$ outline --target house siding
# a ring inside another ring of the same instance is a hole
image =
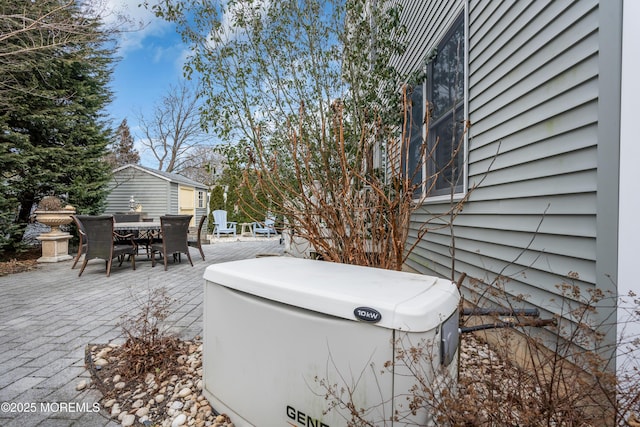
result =
[[[451,226],[437,227],[437,221],[418,243],[406,265],[419,272],[456,278],[463,272],[486,283],[500,276],[512,295],[525,295],[528,306],[540,308],[545,318],[562,312],[557,286],[568,281],[569,272],[577,273],[578,278],[569,280],[586,292],[597,288],[615,293],[615,243],[617,200],[610,192],[617,194],[616,133],[615,115],[605,111],[616,108],[615,75],[619,76],[620,57],[616,55],[619,1],[602,6],[595,0],[565,1],[472,1],[466,7],[468,25],[467,116],[470,122],[467,153],[469,198],[462,212],[454,221],[455,246],[452,247]],[[413,72],[421,67],[438,40],[466,4],[459,1],[406,1],[403,18],[408,30],[409,49],[395,64],[404,72]],[[427,201],[411,218],[409,245],[415,244],[419,228],[439,212],[446,212],[448,205]],[[597,321],[603,321],[611,315],[610,300],[600,308]],[[604,93],[603,80],[610,80],[611,93]],[[602,58],[602,49],[612,49],[606,62]]]
[[[176,215],[179,211],[179,184],[175,183],[171,183],[170,188],[170,192],[168,208],[167,212],[176,213]]]
[[[137,203],[142,205],[142,209],[148,216],[156,219],[168,212],[169,202],[167,198],[168,190],[170,183],[167,181],[134,168],[129,168],[120,171],[115,174],[111,183],[110,192],[107,198],[107,205],[106,214],[112,214],[118,212],[125,212],[129,210],[129,199],[132,194]]]

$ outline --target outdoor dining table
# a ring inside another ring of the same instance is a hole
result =
[[[141,244],[147,247],[147,254],[149,251],[149,245],[156,239],[157,241],[160,237],[161,223],[160,221],[136,221],[132,222],[127,221],[123,222],[114,222],[114,231],[125,232],[137,232],[137,236],[136,238],[139,243],[141,238],[146,242]]]
[[[114,230],[121,230],[141,231],[145,232],[156,231],[161,229],[161,225],[160,221],[147,222],[141,221],[135,222],[114,222]]]
[[[136,221],[132,222],[114,222],[114,230],[117,231],[137,232],[139,238],[146,238],[151,239],[158,238],[160,233],[161,227],[161,221]]]

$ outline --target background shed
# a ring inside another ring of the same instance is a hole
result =
[[[107,205],[105,213],[109,214],[131,211],[130,201],[132,197],[146,216],[157,219],[161,216],[167,214],[188,214],[194,216],[192,226],[196,225],[198,217],[207,214],[207,198],[208,190],[207,186],[175,173],[170,173],[153,169],[138,165],[130,164],[115,169],[109,186],[110,192],[106,201]]]

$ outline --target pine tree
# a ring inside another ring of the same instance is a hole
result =
[[[106,160],[112,169],[129,164],[138,164],[140,160],[139,152],[134,148],[134,140],[131,134],[126,117],[121,123],[116,131],[114,139],[110,147],[109,152],[106,157]]]

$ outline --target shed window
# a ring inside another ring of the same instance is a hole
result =
[[[205,193],[202,191],[198,191],[198,208],[204,208],[205,206]]]

